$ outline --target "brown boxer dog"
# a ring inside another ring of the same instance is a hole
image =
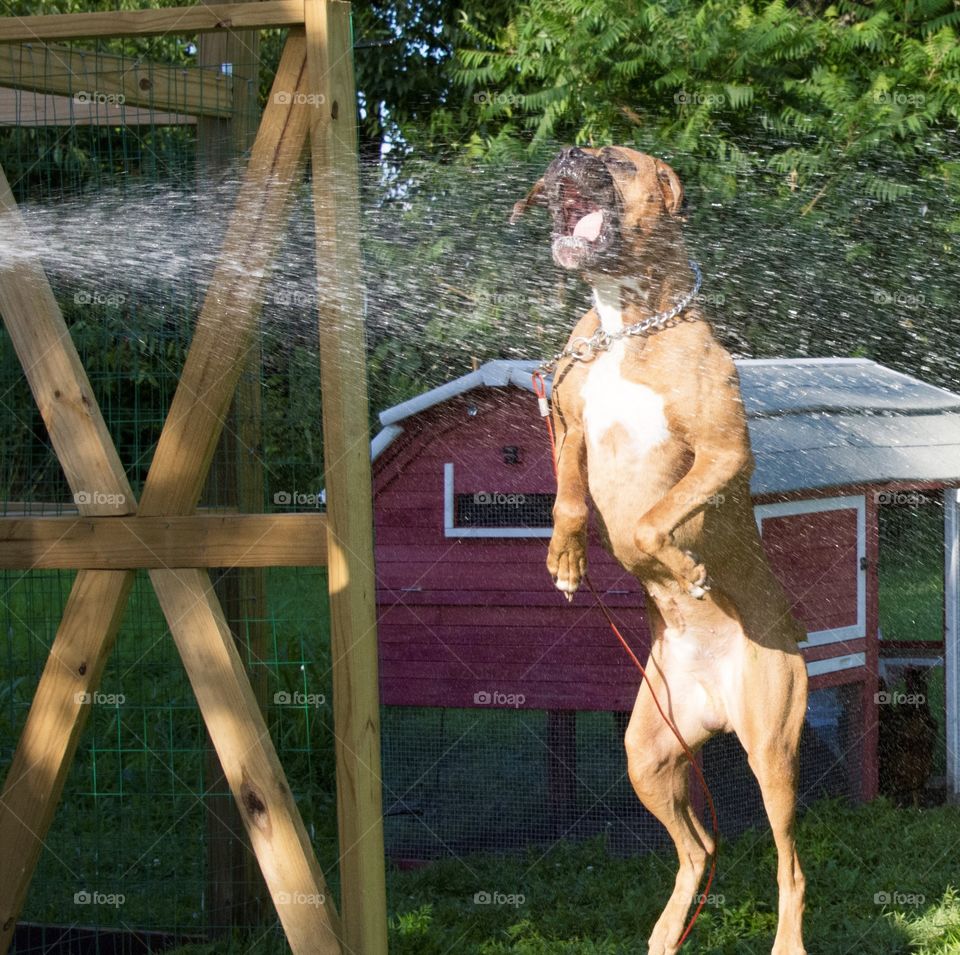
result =
[[[673,892],[649,939],[649,955],[677,953],[687,914],[715,846],[688,801],[688,765],[679,743],[656,710],[651,694],[656,694],[693,752],[717,732],[736,732],[760,786],[778,852],[779,920],[772,955],[803,955],[804,879],[796,852],[794,833],[799,743],[806,707],[808,674],[796,643],[806,637],[764,555],[748,489],[753,460],[736,367],[693,301],[673,321],[661,322],[662,314],[691,297],[695,279],[682,237],[682,186],[676,173],[664,162],[628,148],[579,149],[564,149],[513,212],[514,220],[533,204],[548,207],[553,219],[552,254],[559,267],[578,272],[592,286],[594,307],[578,322],[553,377],[552,412],[557,438],[558,489],[547,566],[558,588],[571,598],[586,572],[589,497],[610,552],[645,588],[653,646],[625,738],[630,779],[642,803],[667,827],[681,860]],[[652,330],[620,337],[625,328],[653,318]]]

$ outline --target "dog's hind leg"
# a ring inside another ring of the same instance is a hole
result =
[[[648,678],[641,687],[625,737],[629,777],[638,796],[647,809],[665,826],[677,849],[679,866],[673,892],[650,936],[649,955],[674,955],[677,951],[687,914],[698,890],[706,866],[714,850],[714,843],[689,804],[688,792],[689,764],[680,744],[657,710],[651,695],[651,686],[664,709],[675,721],[688,746],[694,753],[711,734],[703,726],[698,716],[678,714],[652,659],[648,665]]]
[[[805,882],[797,854],[794,829],[799,766],[799,744],[805,715],[807,692],[805,667],[799,654],[785,654],[785,663],[775,669],[767,667],[762,704],[753,713],[747,725],[736,729],[747,753],[750,765],[758,781],[778,853],[778,876],[779,898],[778,925],[772,955],[806,955],[802,934]],[[776,672],[782,679],[772,679]]]

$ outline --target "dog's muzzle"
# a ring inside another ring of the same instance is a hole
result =
[[[546,197],[553,220],[552,253],[555,263],[566,269],[597,268],[615,255],[619,242],[619,197],[611,175],[601,159],[574,147],[561,152],[548,168],[544,177]]]

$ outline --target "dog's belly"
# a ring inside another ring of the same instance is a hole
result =
[[[639,557],[633,541],[637,521],[676,481],[682,472],[682,458],[670,433],[662,396],[648,386],[626,379],[621,373],[624,346],[622,341],[592,362],[582,391],[584,432],[586,437],[588,482],[591,497],[604,522],[613,552],[627,566]]]

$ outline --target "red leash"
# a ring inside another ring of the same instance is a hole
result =
[[[715,876],[719,846],[719,831],[717,815],[714,802],[700,765],[673,721],[667,715],[651,688],[651,696],[660,715],[678,741],[697,778],[706,800],[711,820],[715,842],[705,887],[697,906],[677,945],[682,946],[690,934],[705,905]],[[549,437],[554,473],[557,478],[556,441],[546,393],[545,379],[541,371],[535,371],[533,375],[533,384],[541,415],[545,421]],[[589,577],[585,574],[584,579],[597,604],[615,635],[649,687],[645,669],[621,633]]]

